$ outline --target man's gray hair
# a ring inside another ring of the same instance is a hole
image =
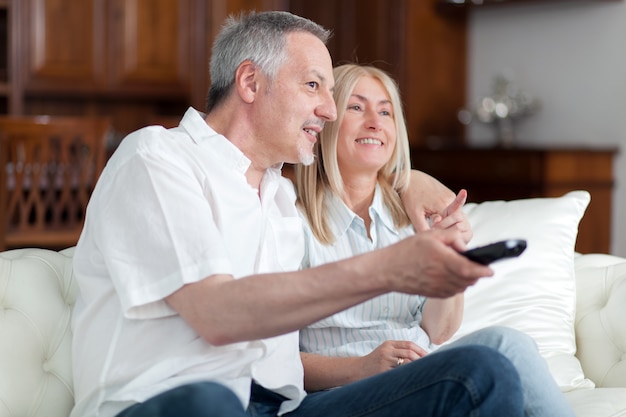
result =
[[[293,32],[307,32],[317,37],[326,45],[331,32],[311,20],[282,11],[253,12],[243,13],[236,17],[232,15],[227,18],[220,32],[214,41],[210,63],[211,86],[207,98],[207,112],[220,103],[227,95],[234,82],[235,73],[239,65],[246,60],[253,62],[269,78],[270,82],[274,80],[279,68],[286,62],[287,58],[285,47],[286,43],[286,34]]]

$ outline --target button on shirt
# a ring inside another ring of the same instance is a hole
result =
[[[153,126],[138,130],[125,138],[103,171],[89,203],[84,230],[74,253],[74,270],[80,290],[73,317],[73,362],[76,404],[71,417],[113,416],[126,407],[183,384],[198,381],[217,381],[231,388],[247,407],[252,380],[289,398],[282,404],[281,413],[294,409],[304,397],[302,367],[299,357],[297,332],[273,338],[214,347],[203,339],[163,300],[182,286],[215,274],[230,274],[238,279],[257,273],[294,270],[299,267],[304,250],[302,222],[294,206],[295,196],[290,183],[281,176],[280,167],[269,169],[262,180],[260,194],[247,183],[245,173],[251,163],[234,145],[207,125],[202,114],[190,108],[176,129]]]
[[[411,340],[427,350],[431,350],[430,340],[425,331],[420,327],[424,297],[397,293],[388,293],[372,299],[315,323],[300,332],[300,343],[302,351],[329,356],[360,356],[367,355],[386,340]],[[389,211],[383,204],[381,191],[377,185],[372,204],[368,210],[371,219],[370,238],[367,233],[364,221],[345,205],[341,199],[330,192],[326,192],[325,201],[326,218],[336,239],[332,245],[321,244],[314,236],[305,219],[306,250],[303,267],[313,267],[388,246],[415,233],[412,225],[396,230]]]

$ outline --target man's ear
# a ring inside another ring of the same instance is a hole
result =
[[[252,103],[254,100],[258,90],[258,81],[259,73],[258,68],[252,61],[243,61],[238,67],[235,74],[235,86],[238,94],[245,103]]]

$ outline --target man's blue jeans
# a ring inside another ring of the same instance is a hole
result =
[[[355,417],[359,416],[378,417],[465,417],[470,416],[523,417],[524,403],[519,375],[509,360],[492,348],[468,345],[461,347],[453,347],[428,355],[421,359],[366,379],[338,388],[309,394],[295,411],[285,414],[286,417]],[[276,416],[283,397],[253,384],[250,406],[245,411],[235,395],[222,385],[208,382],[193,384],[172,389],[143,403],[132,406],[118,415],[118,417],[265,417]]]

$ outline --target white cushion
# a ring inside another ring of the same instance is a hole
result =
[[[574,409],[577,417],[622,417],[626,416],[626,388],[622,387],[620,388],[596,388],[592,390],[577,390],[564,393],[567,399]]]
[[[453,340],[481,328],[492,325],[504,325],[520,330],[534,338],[541,354],[546,360],[557,383],[564,392],[579,388],[593,388],[594,383],[584,377],[579,361],[574,355],[576,351],[574,331],[575,307],[574,246],[578,231],[578,224],[590,200],[590,194],[585,191],[574,191],[558,198],[540,198],[505,201],[490,201],[478,204],[472,203],[466,205],[465,209],[474,231],[474,236],[468,247],[474,247],[504,239],[519,238],[527,240],[527,249],[519,258],[500,261],[492,264],[495,273],[494,277],[482,279],[466,291],[464,318],[460,328]]]

